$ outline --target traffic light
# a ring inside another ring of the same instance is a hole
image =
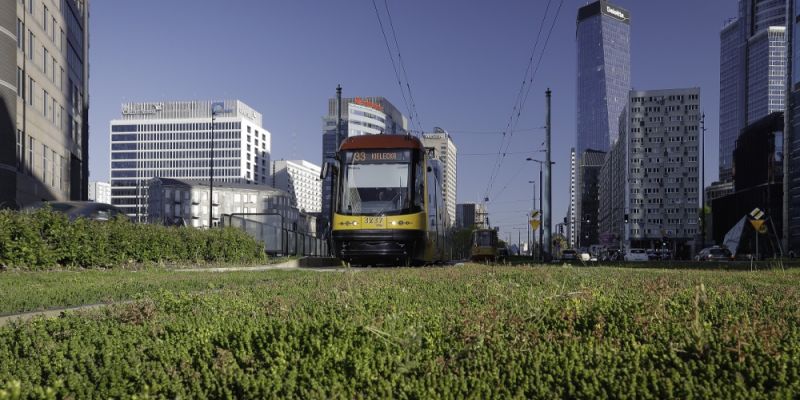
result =
[[[629,216],[628,214],[624,214],[624,222],[627,223],[629,222]]]

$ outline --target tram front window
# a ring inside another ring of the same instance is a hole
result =
[[[493,245],[492,240],[492,233],[488,231],[479,231],[475,233],[475,245],[482,247],[488,247]]]
[[[413,206],[413,200],[410,195],[409,184],[411,165],[411,155],[409,150],[374,150],[372,151],[354,151],[345,153],[345,164],[342,180],[342,194],[339,206],[339,212],[343,214],[354,214],[371,215],[394,214],[405,212]]]

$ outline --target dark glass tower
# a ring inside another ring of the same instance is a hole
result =
[[[598,242],[598,229],[597,174],[602,163],[602,154],[608,151],[619,136],[620,116],[627,107],[628,94],[631,89],[630,76],[630,16],[629,12],[606,1],[600,0],[578,9],[576,36],[577,44],[577,88],[576,143],[577,169],[572,171],[576,192],[571,211],[572,225],[571,238],[579,246],[588,246]]]
[[[721,49],[720,62],[720,81],[719,172],[721,181],[730,181],[732,177],[732,157],[738,136],[746,126],[774,112],[783,111],[785,107],[786,47],[786,0],[740,0],[738,16],[723,27],[720,36]]]

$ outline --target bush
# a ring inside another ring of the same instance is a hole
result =
[[[208,230],[132,223],[124,219],[109,221],[96,221],[81,219],[70,221],[65,215],[45,209],[31,212],[0,211],[0,265],[29,270],[45,269],[55,267],[110,268],[135,263],[190,262],[224,262],[251,263],[264,261],[265,257],[262,244],[236,228],[224,228]]]

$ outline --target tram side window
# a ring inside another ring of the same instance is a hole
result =
[[[415,169],[415,190],[414,201],[418,207],[417,209],[424,207],[424,191],[425,183],[424,185],[425,176],[423,172],[423,162],[417,162]]]

